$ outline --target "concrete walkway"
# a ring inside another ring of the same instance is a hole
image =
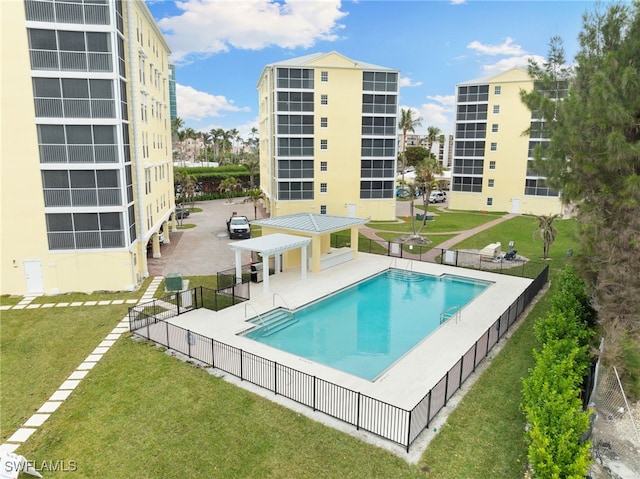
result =
[[[518,215],[509,212],[508,214],[468,230],[453,232],[440,232],[435,234],[440,235],[448,235],[455,234],[456,236],[441,243],[436,247],[420,255],[403,252],[403,258],[412,259],[418,259],[422,261],[435,262],[436,258],[441,254],[441,249],[448,249],[468,238],[473,236],[478,233],[491,228]],[[379,231],[366,226],[361,226],[359,230],[364,236],[379,243],[386,243],[388,242],[377,235]],[[396,216],[408,219],[410,215],[410,201],[396,202]],[[436,211],[430,210],[430,214],[433,213],[437,216],[437,210],[444,210],[447,204],[441,204]],[[418,213],[423,210],[416,209],[413,213]]]

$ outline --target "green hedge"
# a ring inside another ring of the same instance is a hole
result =
[[[589,344],[593,333],[587,324],[593,320],[593,310],[590,305],[584,283],[572,269],[565,269],[557,278],[558,288],[551,300],[551,308],[546,317],[540,319],[534,326],[535,335],[541,346],[540,350],[534,350],[535,365],[529,377],[523,379],[523,394],[522,407],[527,418],[528,427],[525,435],[528,443],[528,458],[534,479],[584,478],[590,463],[590,443],[581,441],[581,436],[590,429],[589,412],[583,411],[580,397],[582,381],[590,365]]]

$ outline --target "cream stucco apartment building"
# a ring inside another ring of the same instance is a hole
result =
[[[520,90],[531,91],[534,87],[534,81],[524,69],[514,68],[494,76],[462,83],[456,86],[456,114],[452,177],[449,207],[453,209],[467,210],[496,211],[541,215],[562,213],[562,206],[558,192],[546,186],[543,177],[538,176],[532,167],[534,145],[547,141],[542,134],[542,119],[533,114],[520,100]],[[530,134],[523,133],[530,128]]]
[[[266,206],[272,217],[304,212],[311,213],[388,220],[395,219],[395,177],[397,158],[397,120],[399,71],[350,59],[336,52],[313,54],[267,65],[263,70],[257,85],[259,97],[260,168],[261,188],[268,199]]]
[[[1,294],[51,294],[75,291],[132,290],[147,276],[147,244],[151,241],[154,257],[160,255],[160,233],[168,240],[168,222],[174,209],[169,100],[169,48],[143,1],[97,0],[18,0],[0,2],[2,34],[2,94],[1,208]]]

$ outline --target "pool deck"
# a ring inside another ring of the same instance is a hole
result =
[[[384,256],[359,253],[357,259],[329,268],[318,273],[309,273],[305,279],[301,279],[300,270],[296,269],[270,276],[270,292],[264,295],[262,284],[251,283],[251,300],[217,312],[201,308],[170,319],[168,322],[202,335],[241,349],[405,409],[412,409],[447,372],[473,345],[530,284],[531,279],[403,259],[395,259]],[[428,336],[372,382],[254,341],[239,334],[256,326],[246,320],[279,307],[294,309],[319,299],[389,268],[394,267],[436,275],[449,274],[494,282],[461,311],[459,322],[452,318]]]

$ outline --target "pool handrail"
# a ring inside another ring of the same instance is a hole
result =
[[[274,308],[275,306],[275,301],[276,295],[281,299],[286,308],[290,311],[291,311],[291,309],[284,299],[282,295],[277,292],[274,292],[272,298],[272,303]]]
[[[245,321],[247,318],[247,306],[250,306],[256,314],[256,317],[259,318],[261,327],[265,328],[266,326],[264,320],[264,318],[258,312],[253,305],[248,302],[244,302],[245,310]]]

